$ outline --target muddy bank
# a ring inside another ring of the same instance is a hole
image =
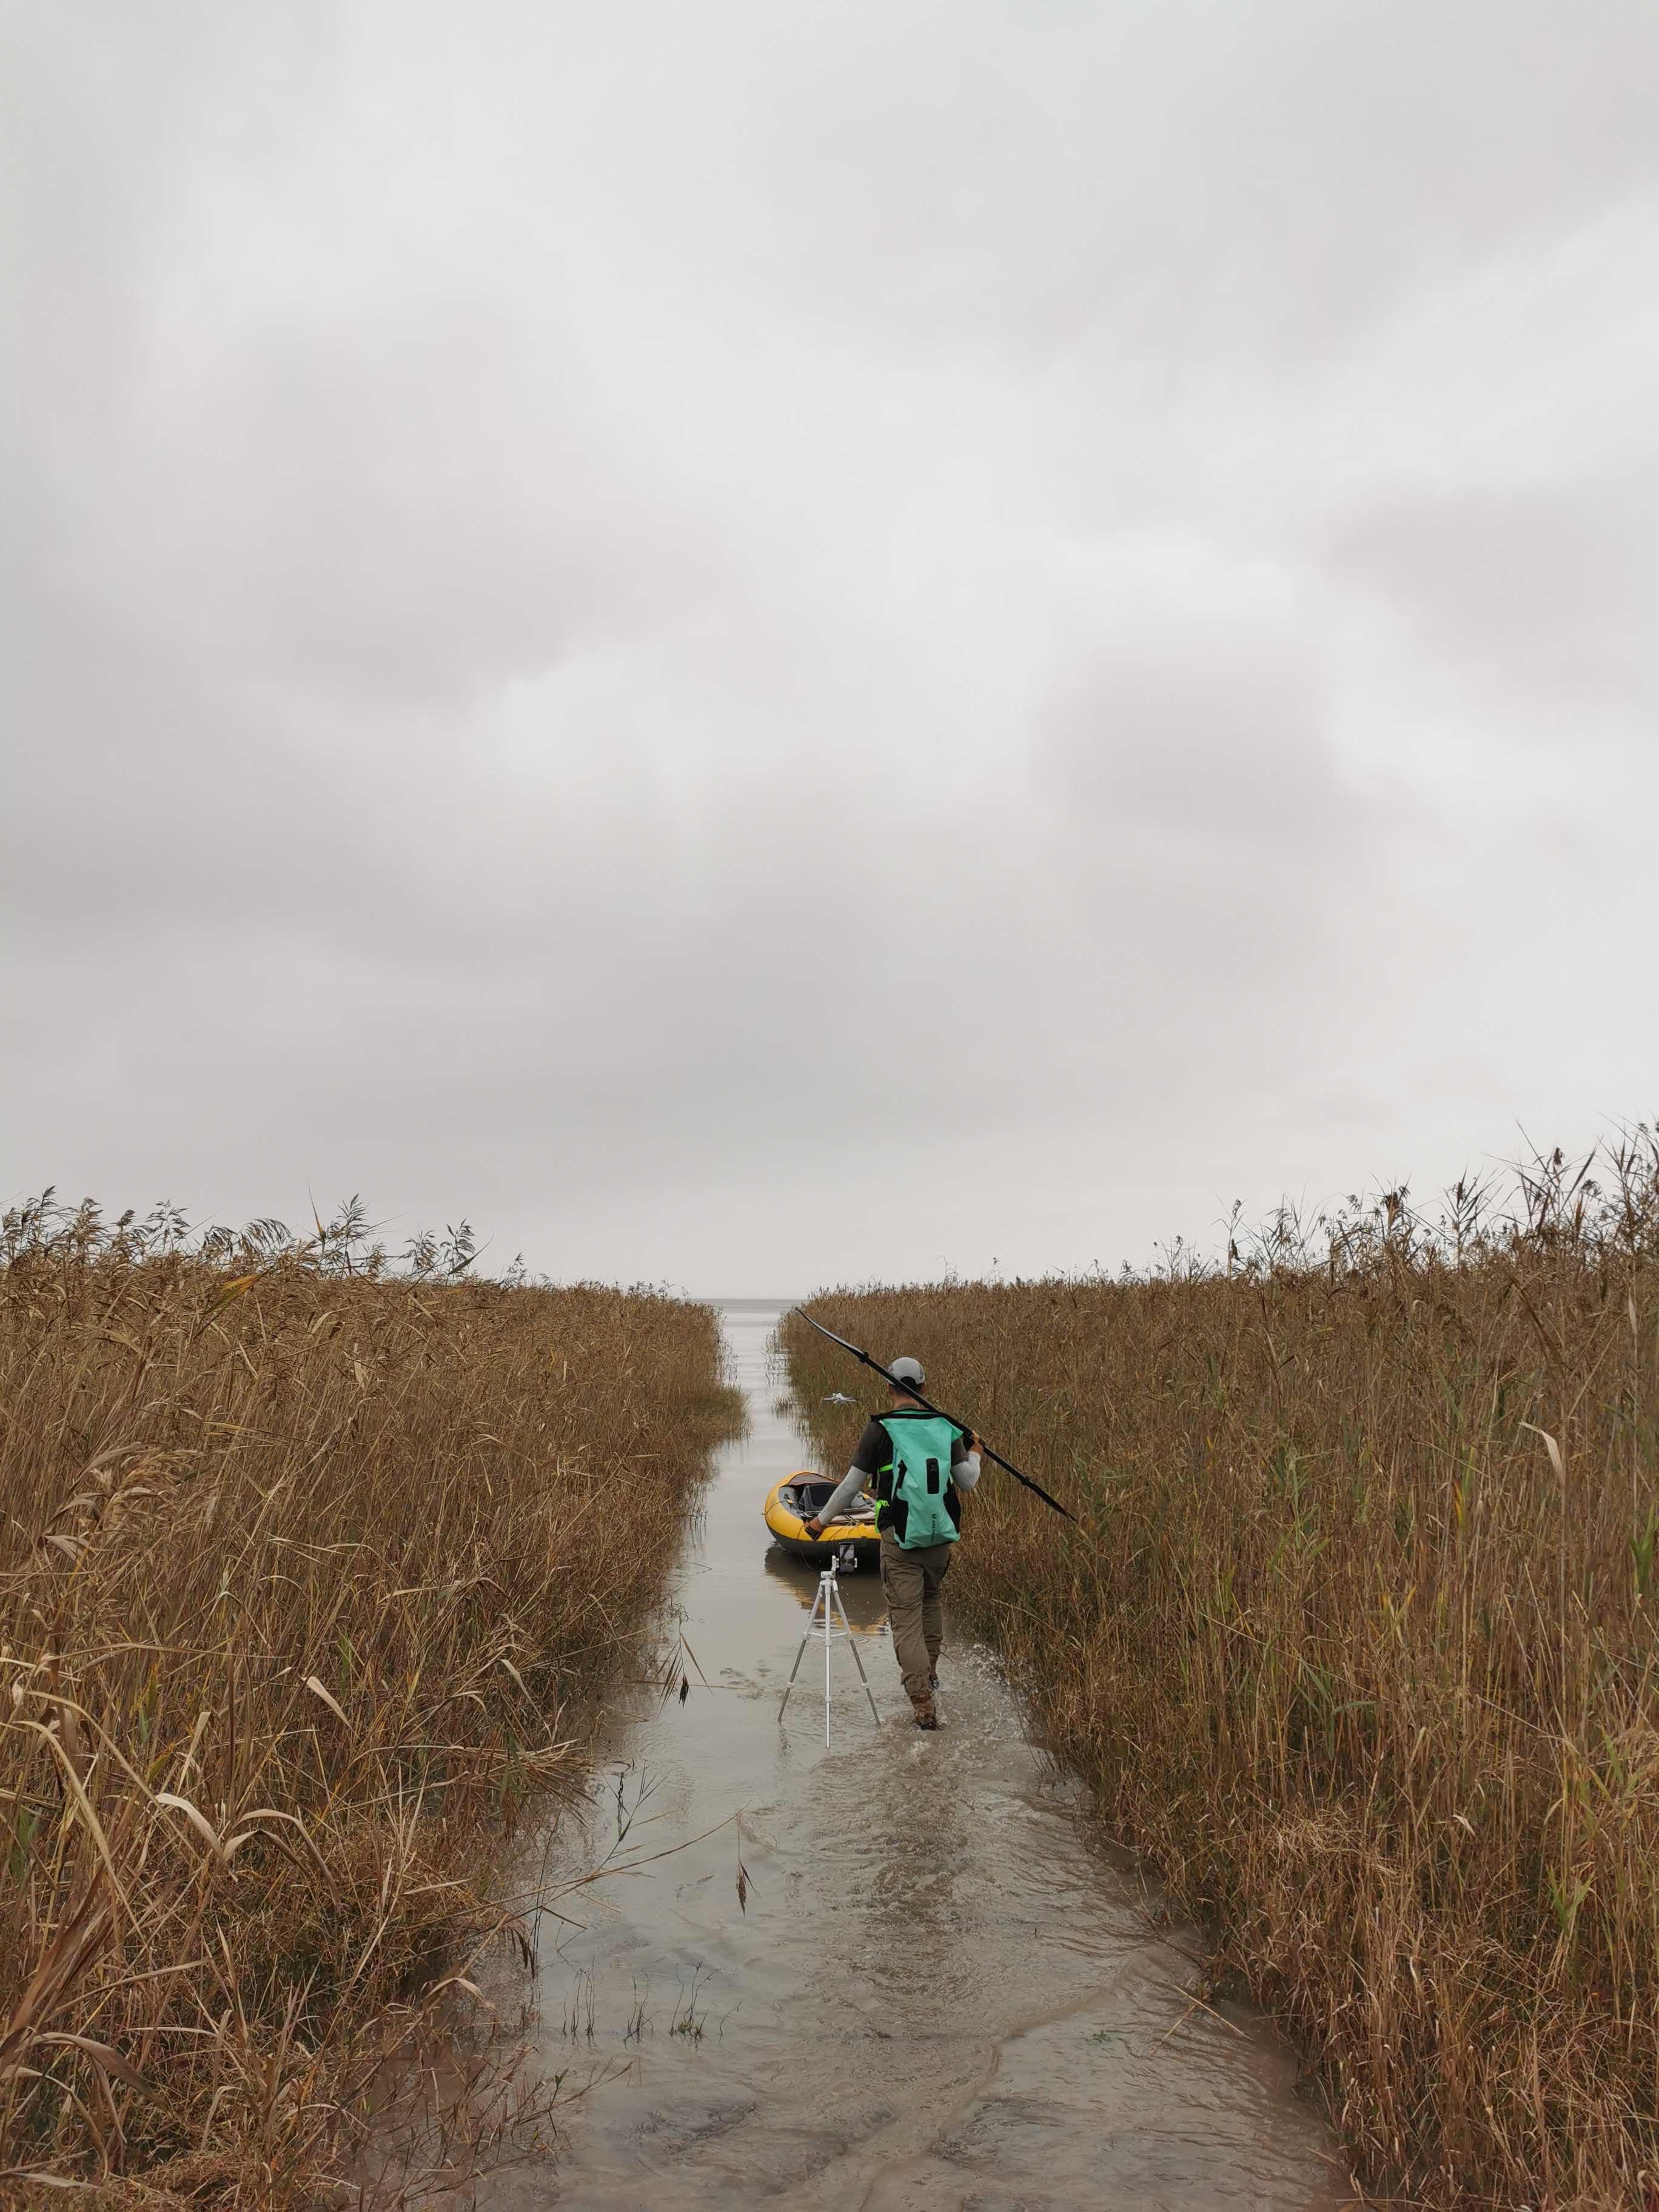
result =
[[[1191,1936],[1153,1932],[1130,1876],[1108,1865],[1087,1841],[1069,1788],[1026,1743],[1000,1672],[982,1650],[948,1644],[941,1672],[946,1729],[929,1739],[910,1727],[872,1576],[842,1584],[884,1721],[874,1724],[846,1651],[836,1652],[832,1748],[823,1746],[822,1668],[806,1667],[782,1729],[777,1703],[799,1646],[816,1577],[768,1553],[758,1507],[769,1483],[801,1462],[799,1438],[774,1410],[783,1383],[766,1362],[777,1308],[743,1304],[722,1315],[752,1419],[748,1439],[724,1453],[677,1578],[684,1640],[712,1685],[665,1706],[642,1691],[623,1713],[588,1814],[587,1849],[597,1860],[627,1825],[626,1853],[670,1853],[582,1895],[580,1930],[544,1923],[538,2064],[592,2078],[558,2167],[501,2175],[480,2200],[491,2209],[544,2204],[680,2212],[773,2203],[898,2212],[1222,2206],[1334,2208],[1351,2198],[1328,2134],[1295,2091],[1293,2059],[1256,2014],[1194,2004]]]

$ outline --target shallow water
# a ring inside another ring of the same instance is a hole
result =
[[[1263,2021],[1243,2008],[1196,2007],[1191,1932],[1152,1930],[1132,1881],[1089,1842],[1073,1791],[1024,1741],[1017,1709],[987,1653],[948,1641],[940,1671],[945,1729],[927,1736],[910,1725],[873,1574],[846,1577],[841,1587],[884,1720],[875,1725],[845,1644],[832,1652],[831,1748],[825,1750],[823,1649],[810,1651],[781,1726],[777,1705],[805,1626],[817,1576],[769,1551],[759,1508],[773,1480],[802,1463],[799,1436],[772,1410],[784,1384],[766,1358],[780,1308],[744,1302],[722,1310],[728,1343],[750,1407],[750,1436],[723,1455],[676,1580],[686,1644],[713,1686],[665,1705],[643,1690],[619,1713],[583,1844],[597,1858],[629,1820],[623,1856],[668,1853],[565,1900],[581,1929],[544,1923],[537,2063],[599,2078],[572,2112],[556,2173],[523,2168],[485,2189],[490,2212],[532,2205],[677,2212],[775,2204],[866,2212],[1060,2212],[1060,2208],[1333,2208],[1353,2202],[1328,2131],[1293,2091],[1295,2063]]]

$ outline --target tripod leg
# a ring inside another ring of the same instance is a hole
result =
[[[849,1647],[877,1724],[880,1726],[880,1716],[871,1690],[858,1648],[837,1590],[836,1597],[836,1607],[846,1631]]]
[[[818,1607],[821,1591],[815,1595],[807,1628],[803,1636],[795,1662],[780,1705],[779,1717],[781,1720],[806,1649],[812,1634]]]

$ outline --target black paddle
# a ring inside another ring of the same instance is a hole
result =
[[[847,1351],[893,1387],[915,1401],[924,1410],[971,1433],[971,1426],[929,1402],[912,1383],[895,1376],[869,1354],[819,1324],[800,1307],[792,1310],[811,1328]],[[1046,1490],[981,1441],[980,1448],[983,1454],[1060,1515],[1075,1523],[1076,1516]]]

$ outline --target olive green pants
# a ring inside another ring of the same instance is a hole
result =
[[[951,1541],[907,1551],[887,1532],[883,1534],[879,1564],[896,1653],[906,1691],[914,1705],[930,1696],[930,1678],[937,1665],[943,1638],[942,1587],[955,1546]]]

